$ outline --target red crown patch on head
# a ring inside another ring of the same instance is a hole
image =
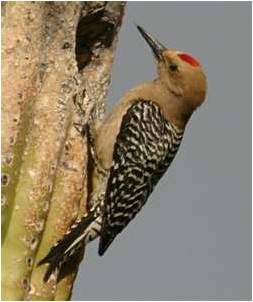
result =
[[[178,56],[184,61],[188,63],[193,66],[199,66],[200,64],[195,58],[188,54],[184,53],[179,53]]]

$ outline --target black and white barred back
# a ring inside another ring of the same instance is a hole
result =
[[[105,192],[101,192],[95,199],[93,209],[73,225],[68,233],[51,249],[49,254],[38,264],[49,263],[50,265],[46,274],[44,280],[48,279],[52,271],[63,263],[81,247],[91,241],[100,236],[99,251],[100,256],[104,253],[118,233],[121,232],[140,210],[147,200],[154,187],[170,165],[180,145],[183,135],[183,130],[179,130],[176,126],[166,120],[158,106],[152,102],[141,99],[137,99],[128,109],[123,118],[118,136],[117,137],[113,153],[113,161],[109,174]]]
[[[157,104],[149,101],[139,99],[130,107],[123,118],[121,126],[116,142],[113,155],[113,160],[108,181],[104,202],[105,206],[103,211],[102,226],[99,247],[99,254],[102,255],[116,236],[135,216],[140,210],[147,200],[154,187],[170,165],[178,149],[182,139],[183,134],[183,130],[179,130],[176,126],[166,120]]]

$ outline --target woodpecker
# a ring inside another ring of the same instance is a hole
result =
[[[92,196],[88,213],[78,220],[55,246],[51,248],[48,254],[39,264],[49,263],[49,267],[43,281],[47,281],[53,271],[70,260],[71,256],[75,255],[76,251],[99,236],[99,255],[103,255],[114,239],[128,224],[136,215],[144,205],[155,186],[170,165],[176,154],[181,143],[185,128],[192,114],[204,101],[207,88],[206,76],[198,60],[184,51],[179,51],[165,47],[141,27],[137,26],[140,33],[150,47],[154,55],[157,67],[157,78],[151,81],[146,82],[127,92],[119,101],[110,113],[101,124],[94,135],[93,145],[94,165],[92,188]]]

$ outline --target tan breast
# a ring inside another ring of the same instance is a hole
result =
[[[95,140],[97,156],[99,161],[101,165],[104,169],[110,169],[112,160],[114,147],[118,133],[119,133],[122,119],[127,110],[131,105],[135,101],[140,98],[153,101],[158,104],[166,119],[170,121],[180,127],[177,120],[177,116],[175,113],[176,109],[174,104],[178,105],[178,100],[174,100],[173,98],[166,89],[159,84],[156,80],[154,81],[147,82],[129,91],[120,99],[111,112],[105,119],[98,128]]]

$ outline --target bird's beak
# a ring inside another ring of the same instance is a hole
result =
[[[162,54],[166,47],[164,46],[148,33],[140,26],[137,25],[137,28],[143,37],[149,45],[151,48],[154,54],[157,59],[157,60],[161,61],[163,58]]]

